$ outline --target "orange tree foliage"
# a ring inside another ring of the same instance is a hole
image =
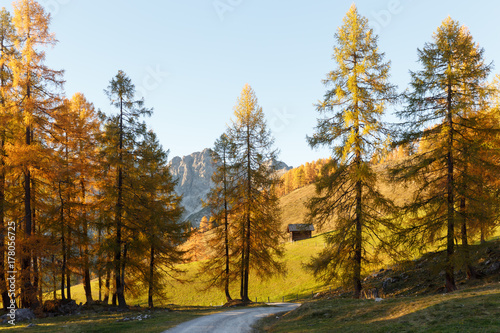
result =
[[[296,168],[291,169],[281,176],[282,183],[278,186],[277,193],[279,196],[283,196],[297,189],[313,183],[316,181],[317,177],[321,175],[322,167],[331,159],[318,159],[317,161],[307,162],[303,165]]]

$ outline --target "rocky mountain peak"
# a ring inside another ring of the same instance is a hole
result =
[[[203,209],[201,200],[204,199],[209,192],[212,185],[211,177],[216,169],[212,162],[211,149],[205,149],[201,152],[196,152],[190,155],[182,157],[174,157],[170,163],[170,170],[175,179],[177,179],[176,192],[184,196],[182,202],[185,209],[185,217]]]
[[[212,186],[211,178],[217,167],[213,164],[212,155],[212,150],[208,148],[200,152],[196,152],[183,157],[174,157],[170,163],[170,170],[173,176],[178,182],[176,186],[176,193],[183,196],[182,204],[185,208],[185,212],[183,218],[190,220],[194,227],[198,225],[202,217],[209,214],[208,209],[203,209],[201,200],[205,200]],[[281,174],[285,171],[291,169],[285,163],[278,161],[273,161],[268,164],[275,166]]]

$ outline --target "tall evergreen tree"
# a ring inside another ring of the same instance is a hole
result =
[[[248,293],[250,267],[254,269],[259,276],[267,276],[283,269],[283,265],[277,260],[283,253],[280,231],[280,214],[278,198],[275,192],[275,187],[280,183],[272,164],[265,163],[276,159],[277,151],[272,148],[274,141],[266,125],[263,112],[251,87],[247,84],[243,89],[234,110],[234,119],[229,128],[229,136],[235,147],[234,157],[235,177],[237,192],[235,194],[238,199],[233,206],[236,222],[238,226],[240,253],[241,257],[240,268],[241,287],[240,292],[241,299],[245,302],[250,302]]]
[[[407,96],[407,107],[397,114],[405,121],[402,125],[404,134],[399,143],[427,147],[412,155],[393,170],[397,180],[416,180],[419,187],[414,196],[413,202],[406,207],[408,216],[411,220],[410,226],[405,232],[409,239],[418,244],[427,244],[431,241],[445,240],[447,255],[445,267],[445,285],[448,292],[456,290],[454,274],[455,250],[454,246],[456,226],[461,218],[466,219],[464,205],[471,195],[472,175],[469,171],[471,166],[480,164],[481,156],[473,152],[483,144],[476,141],[480,132],[485,133],[491,130],[478,125],[481,105],[490,92],[485,83],[492,66],[484,63],[483,50],[474,42],[468,29],[450,18],[446,18],[433,36],[433,42],[425,44],[424,48],[418,50],[419,61],[423,67],[421,71],[411,72],[411,89]]]
[[[145,108],[143,100],[134,100],[135,91],[135,87],[123,71],[119,71],[117,75],[111,80],[107,90],[105,91],[113,106],[120,110],[116,119],[114,131],[115,137],[112,139],[116,145],[112,164],[116,169],[116,192],[115,215],[114,273],[118,303],[121,308],[126,306],[123,283],[125,278],[122,275],[126,261],[126,253],[127,247],[124,243],[122,237],[124,206],[124,171],[126,171],[125,161],[133,163],[130,155],[132,151],[124,146],[126,139],[131,145],[139,134],[142,124],[138,122],[140,116],[151,115],[152,110]]]
[[[370,161],[375,152],[382,148],[384,140],[384,126],[381,119],[387,104],[396,98],[394,87],[388,82],[390,63],[384,61],[384,54],[378,51],[377,38],[368,26],[368,20],[358,14],[356,6],[352,5],[335,37],[337,44],[334,49],[333,57],[338,67],[328,74],[324,84],[330,88],[326,93],[323,100],[318,103],[317,110],[323,117],[319,119],[314,135],[307,138],[311,147],[328,146],[332,151],[332,159],[324,166],[316,184],[317,196],[308,201],[309,217],[310,222],[323,225],[335,217],[335,231],[326,237],[328,247],[309,263],[309,269],[326,281],[339,278],[352,283],[355,297],[360,297],[362,287],[361,282],[362,263],[374,258],[369,246],[375,247],[378,241],[383,241],[381,228],[390,226],[384,215],[392,205],[378,191],[376,185],[377,178]]]

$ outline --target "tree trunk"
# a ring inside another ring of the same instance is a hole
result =
[[[246,238],[246,255],[245,259],[244,278],[244,292],[242,300],[245,302],[250,302],[249,293],[248,295],[249,285],[249,274],[250,252],[250,238],[251,234],[250,230],[251,224],[250,214],[249,213],[247,217]]]
[[[125,273],[127,260],[128,246],[128,242],[125,242],[124,247],[123,257],[122,261],[121,274],[121,285],[124,291],[125,289]]]
[[[112,296],[112,300],[111,302],[112,306],[117,306],[117,300],[116,283],[116,276],[114,280],[113,278],[113,287]]]
[[[38,240],[35,240],[33,248],[34,248],[33,255],[33,290],[35,294],[33,298],[34,302],[38,303],[37,297],[41,294],[39,288],[41,288],[40,281],[39,261],[38,258],[39,247]],[[35,206],[36,200],[35,196],[36,196],[35,182],[33,178],[31,178],[32,184],[31,183],[33,193],[32,198],[32,235],[37,235],[36,228],[36,211]]]
[[[101,302],[102,302],[102,277],[99,271],[98,274],[98,301]]]
[[[62,195],[61,183],[59,181],[59,193],[61,205],[60,206],[60,212],[61,234],[62,259],[61,276],[61,296],[62,300],[66,300],[65,293],[65,279],[67,260],[66,242],[65,235],[64,211],[64,201]]]
[[[41,289],[42,287],[40,282],[41,280],[41,272],[39,268],[39,257],[35,254],[33,257],[33,290],[35,294],[34,299],[37,304],[39,304],[39,302],[43,302],[43,301],[40,296],[42,295]]]
[[[91,285],[90,269],[89,258],[89,246],[88,225],[85,202],[86,198],[85,185],[82,179],[81,184],[82,198],[83,206],[82,204],[83,214],[82,224],[83,230],[83,248],[84,270],[84,287],[86,298],[86,304],[89,305],[93,303]],[[100,277],[99,275],[99,283],[100,281]]]
[[[250,126],[251,125],[247,124],[247,134],[246,138],[247,148],[247,200],[246,224],[245,247],[244,274],[243,285],[242,302],[248,302],[250,301],[248,293],[249,285],[249,273],[250,253],[251,221],[251,206],[252,194],[251,153],[250,130]]]
[[[36,301],[40,293],[39,290],[40,287],[41,289],[40,280],[39,263],[38,256],[35,254],[33,257],[33,291],[35,292],[35,296],[34,297]]]
[[[468,243],[467,228],[466,202],[465,198],[461,198],[460,202],[461,218],[462,219],[461,234],[462,246],[463,258],[467,279],[474,279],[478,277],[476,271],[472,265],[470,259],[470,251]]]
[[[71,259],[71,245],[72,247],[71,241],[72,241],[71,237],[71,233],[68,227],[68,232],[67,236],[68,241],[67,242],[67,256],[66,273],[66,277],[67,281],[66,285],[67,291],[67,299],[70,300],[72,299],[71,292],[71,272],[69,262]]]
[[[111,270],[109,266],[109,262],[107,262],[106,267],[105,289],[104,297],[103,299],[103,303],[107,305],[109,301],[110,287],[111,274]]]
[[[8,295],[8,288],[6,279],[5,274],[5,237],[7,230],[5,223],[5,187],[6,181],[4,144],[5,146],[5,131],[3,129],[2,134],[0,152],[0,159],[1,157],[0,166],[0,229],[1,227],[0,234],[0,289],[2,300],[4,310],[7,310],[7,307],[10,303],[10,299]],[[2,88],[3,86],[3,79],[2,77]]]
[[[56,277],[57,275],[57,271],[55,263],[55,255],[53,255],[51,256],[52,266],[52,279],[53,299],[56,300],[57,298],[57,281]]]
[[[246,245],[245,236],[246,235],[245,228],[245,222],[241,222],[241,237],[242,241],[241,254],[240,278],[240,298],[243,299],[244,297],[244,280],[245,256],[245,250],[246,248],[245,243]]]
[[[452,107],[452,94],[451,81],[448,82],[448,94],[447,103],[448,111],[447,118],[449,134],[448,133],[447,174],[447,249],[447,259],[445,271],[445,285],[448,292],[451,292],[457,290],[454,277],[454,206],[455,202],[454,193],[454,170],[453,147],[453,130]]]
[[[356,182],[355,187],[356,187],[355,210],[355,241],[354,248],[355,252],[354,255],[353,276],[352,278],[354,290],[354,298],[360,298],[362,289],[361,280],[362,249],[362,184],[361,179],[359,179],[361,170],[362,156],[359,117],[360,119],[358,97],[356,97],[355,106],[356,118],[354,126],[355,134],[355,162]],[[357,69],[357,54],[354,52],[354,69]]]
[[[31,281],[32,274],[31,267],[31,248],[30,248],[32,224],[31,215],[31,177],[30,166],[26,165],[24,172],[24,206],[25,210],[24,223],[24,235],[25,240],[22,252],[21,269],[21,303],[23,308],[30,308],[33,304],[32,300],[33,294],[33,289]],[[31,126],[26,126],[26,145],[31,146]]]
[[[355,247],[354,262],[353,275],[354,297],[360,299],[362,287],[361,282],[361,272],[362,250],[362,225],[361,218],[362,210],[361,212],[362,189],[362,185],[359,180],[356,184],[356,230]]]
[[[0,220],[0,291],[4,310],[7,310],[7,307],[10,303],[10,299],[8,295],[8,290],[9,288],[7,284],[5,266],[5,236],[8,229],[5,224],[5,189],[6,181],[5,158],[6,157],[5,150],[5,129],[2,129],[1,135],[0,158]],[[5,64],[2,63],[0,71],[0,85],[2,89],[6,86],[4,71],[5,73]],[[2,38],[2,43],[0,44],[1,50],[1,54],[5,54],[5,46]],[[5,107],[6,102],[2,97],[2,107]]]
[[[122,200],[123,182],[122,166],[123,160],[123,102],[121,99],[120,104],[120,122],[119,145],[119,155],[118,178],[118,195],[116,207],[116,233],[115,258],[115,287],[116,285],[115,293],[120,307],[126,307],[126,303],[124,295],[120,270],[122,265],[121,259],[122,237],[122,214],[123,204]]]
[[[150,253],[150,264],[149,279],[148,298],[148,304],[149,308],[153,308],[154,307],[153,302],[153,291],[154,275],[153,277],[154,271],[154,248],[155,247],[151,246]]]
[[[361,180],[357,179],[355,187],[356,187],[355,218],[355,238],[354,251],[355,249],[354,257],[353,276],[354,298],[360,298],[362,289],[361,280],[362,249],[362,184]],[[356,170],[355,173],[359,174],[361,166],[361,148],[359,145],[359,125],[357,122],[355,132],[356,130],[356,141],[357,141],[355,165]]]
[[[39,267],[37,276],[39,280],[39,284],[37,288],[38,292],[38,296],[37,301],[39,305],[43,305],[43,283],[42,285],[43,279],[43,273],[44,273],[42,264],[43,262],[41,254],[43,253],[39,252],[39,255],[37,259]],[[40,235],[42,234],[41,231],[40,224],[36,224],[38,225],[38,229],[36,233]],[[34,213],[35,215],[35,210]]]
[[[98,287],[99,291],[98,292],[99,296],[98,297],[99,302],[102,302],[102,264],[100,259],[101,258],[97,259],[98,267],[97,266],[98,283]],[[101,244],[101,228],[99,228],[98,231],[98,244]]]
[[[224,153],[223,162],[223,168],[224,175],[223,173],[224,191],[224,202],[225,236],[225,265],[226,263],[225,272],[225,280],[224,282],[225,294],[227,302],[231,301],[232,299],[230,295],[229,288],[229,282],[230,276],[229,278],[230,270],[229,249],[228,220],[228,207],[227,200],[228,196],[227,191],[227,182],[226,173],[227,169],[226,162],[226,152],[224,149],[223,155]]]
[[[118,197],[116,223],[116,242],[115,247],[114,268],[114,272],[115,276],[114,278],[116,287],[114,297],[118,294],[118,301],[121,307],[126,306],[123,292],[121,282],[121,255],[122,241],[121,220],[122,204],[121,200],[122,178],[122,172],[121,167],[119,167],[118,178]]]

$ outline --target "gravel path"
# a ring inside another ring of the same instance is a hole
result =
[[[293,310],[300,306],[300,304],[290,303],[269,303],[270,307],[244,308],[226,311],[221,313],[205,316],[186,322],[164,332],[162,333],[208,333],[212,332],[223,333],[243,333],[251,331],[251,327],[256,321],[269,315]]]

